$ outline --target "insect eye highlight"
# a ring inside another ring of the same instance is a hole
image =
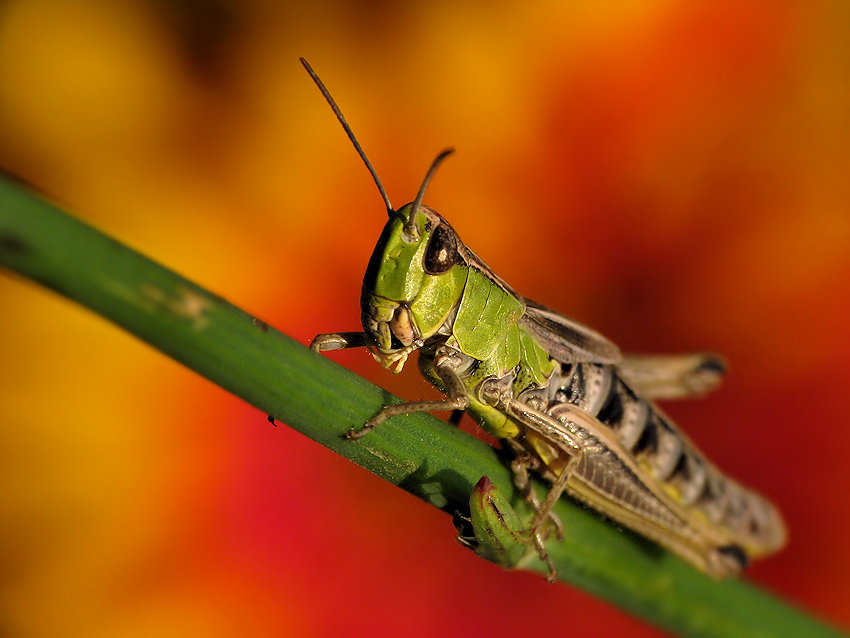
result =
[[[448,271],[455,263],[457,259],[457,241],[453,232],[445,226],[441,224],[435,227],[428,241],[425,252],[423,263],[425,273],[433,275],[442,274]]]

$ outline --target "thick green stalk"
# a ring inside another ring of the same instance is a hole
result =
[[[347,442],[340,435],[363,422],[395,397],[265,325],[227,302],[74,219],[5,178],[0,178],[0,263],[98,313],[222,387],[352,461],[447,512],[466,509],[474,485],[485,474],[525,517],[529,513],[516,493],[507,467],[488,445],[426,414],[398,416],[357,442]],[[564,499],[555,507],[567,533],[565,542],[548,544],[561,578],[596,594],[668,630],[692,636],[832,636],[838,633],[785,603],[739,580],[716,582],[700,574],[654,544],[612,525],[591,511]],[[545,574],[546,567],[535,559],[529,567]]]

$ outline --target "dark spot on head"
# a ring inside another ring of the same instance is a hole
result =
[[[447,272],[455,263],[457,259],[457,240],[453,231],[445,225],[441,224],[435,227],[429,239],[425,251],[423,264],[425,272],[432,275],[438,275]]]

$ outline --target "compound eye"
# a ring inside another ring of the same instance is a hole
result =
[[[443,224],[439,224],[434,229],[429,239],[425,252],[423,264],[426,274],[436,275],[445,273],[454,265],[457,259],[457,240],[453,231]]]

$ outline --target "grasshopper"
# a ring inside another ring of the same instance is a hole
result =
[[[524,537],[548,565],[551,581],[556,572],[543,544],[553,529],[560,538],[563,528],[551,511],[563,492],[628,528],[650,538],[710,576],[720,578],[736,575],[752,560],[780,550],[787,536],[781,516],[770,502],[723,475],[651,401],[696,396],[717,387],[725,369],[719,356],[703,353],[667,356],[623,356],[613,343],[591,329],[515,292],[465,244],[444,217],[421,202],[438,165],[453,151],[447,148],[434,160],[413,202],[394,210],[377,175],[333,98],[307,62],[301,60],[334,112],[377,185],[389,217],[366,269],[361,298],[362,332],[320,334],[310,345],[317,352],[365,346],[384,367],[399,373],[412,352],[419,351],[419,367],[424,376],[446,395],[446,399],[403,403],[384,407],[361,427],[346,433],[346,439],[357,440],[389,418],[406,413],[464,409],[480,426],[515,454],[511,466],[517,487],[534,512]],[[533,471],[551,484],[546,498],[539,500],[529,479]]]

